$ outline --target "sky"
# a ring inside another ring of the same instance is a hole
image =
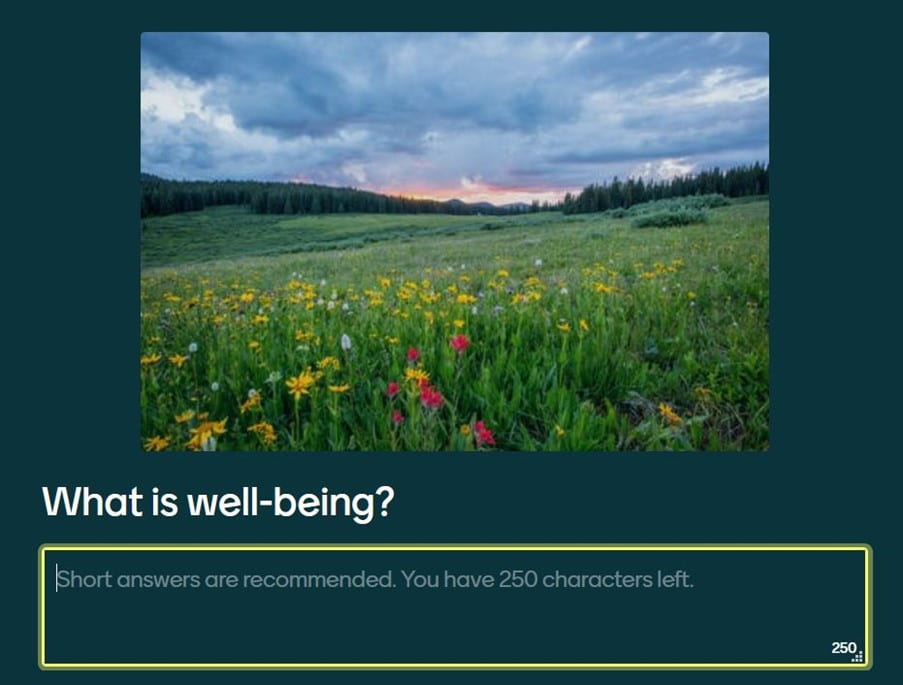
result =
[[[198,180],[241,179],[306,182],[359,188],[403,196],[502,203],[559,200],[566,193],[614,178],[667,179],[679,174],[769,160],[769,62],[767,33],[727,33],[399,33],[143,33],[141,41],[141,171],[169,178]]]

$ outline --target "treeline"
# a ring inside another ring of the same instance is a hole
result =
[[[750,166],[740,166],[725,170],[716,167],[696,174],[676,177],[668,181],[644,182],[642,178],[620,181],[616,176],[610,183],[587,186],[577,197],[567,193],[561,208],[565,214],[596,212],[619,208],[628,208],[634,205],[651,201],[693,195],[719,194],[729,197],[736,197],[769,194],[768,167],[757,162]]]
[[[469,204],[458,201],[443,202],[390,196],[349,188],[322,186],[313,184],[243,181],[173,181],[146,174],[141,174],[141,217],[166,215],[175,213],[201,210],[207,207],[221,205],[246,205],[257,214],[303,214],[364,213],[413,214],[424,213],[467,214],[511,214],[530,210],[527,206],[496,207],[487,203]]]

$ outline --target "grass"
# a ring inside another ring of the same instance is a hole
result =
[[[141,388],[142,439],[148,449],[291,450],[760,450],[768,447],[768,202],[756,201],[711,208],[708,223],[641,232],[609,213],[563,217],[555,212],[511,217],[390,216],[258,217],[232,207],[150,220],[143,233]],[[429,374],[429,386],[443,398],[439,408],[423,406],[431,397],[405,375]],[[460,353],[449,342],[462,334],[470,344]],[[407,362],[408,348],[417,348],[418,360]],[[393,398],[388,393],[391,382],[399,385]]]
[[[403,240],[517,226],[548,223],[551,215],[493,216],[354,214],[307,215],[300,216],[258,215],[243,206],[220,206],[199,211],[145,219],[142,224],[141,241],[142,266],[147,267],[196,263],[217,259],[361,248],[367,244],[389,240]]]

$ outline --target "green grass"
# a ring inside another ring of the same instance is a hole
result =
[[[710,223],[645,231],[630,228],[630,217],[545,213],[514,217],[389,216],[259,217],[230,207],[151,220],[143,233],[142,355],[159,361],[142,364],[142,439],[166,438],[170,449],[184,449],[193,435],[214,432],[197,414],[225,423],[216,428],[216,449],[343,450],[404,450],[471,449],[479,446],[460,429],[481,420],[493,431],[496,448],[515,450],[760,450],[768,447],[768,202],[756,201],[709,209]],[[418,365],[445,399],[439,410],[422,408],[417,387],[403,380],[409,346],[420,349]],[[337,358],[297,403],[284,382],[327,357]],[[462,332],[472,343],[462,355],[451,348],[448,338]],[[264,423],[273,427],[274,444],[248,428]],[[260,393],[261,405],[240,411],[252,388]],[[385,390],[394,380],[402,391],[391,400]],[[394,409],[406,417],[400,427],[390,421]],[[173,419],[191,410],[196,415],[182,424]],[[351,351],[340,348],[342,334],[352,339]],[[336,395],[327,388],[348,384],[349,391]],[[189,357],[180,367],[167,359],[175,355]],[[361,247],[341,249],[350,240]]]
[[[455,235],[460,233],[550,222],[550,215],[494,216],[355,214],[307,215],[302,216],[258,215],[243,206],[219,206],[200,211],[144,219],[142,225],[141,240],[142,264],[147,267],[186,264],[254,255],[260,256],[304,252],[360,248],[369,243],[391,240],[405,240],[440,235]]]

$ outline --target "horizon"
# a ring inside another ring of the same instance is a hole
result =
[[[278,34],[144,33],[141,39],[141,171],[169,179],[186,178],[207,181],[236,178],[349,187],[399,197],[495,204],[560,202],[564,195],[616,177],[659,181],[710,169],[769,162],[769,75],[767,34],[711,33],[566,34],[562,33],[398,34],[340,33]]]

